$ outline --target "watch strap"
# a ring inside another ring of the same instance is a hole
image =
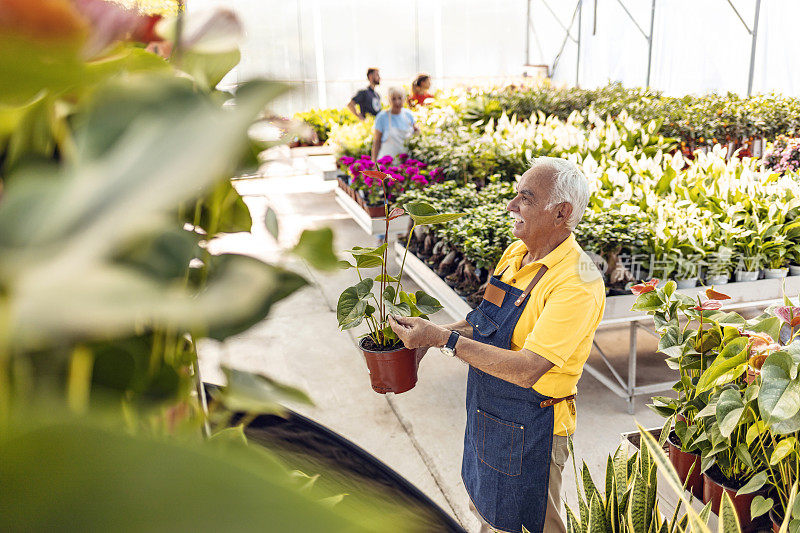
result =
[[[451,350],[455,350],[455,347],[457,342],[460,335],[457,331],[452,331],[445,346],[447,348]]]

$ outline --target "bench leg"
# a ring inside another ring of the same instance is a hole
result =
[[[637,351],[637,340],[638,326],[637,322],[630,322],[629,345],[628,368],[628,385],[627,389],[628,397],[628,414],[634,414],[635,410],[636,367]]]

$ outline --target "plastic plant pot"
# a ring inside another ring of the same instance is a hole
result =
[[[759,273],[758,271],[737,271],[735,274],[737,282],[742,282],[755,281],[758,279]]]
[[[418,363],[415,351],[404,347],[389,351],[374,351],[366,349],[364,345],[368,337],[360,339],[359,345],[364,355],[370,376],[371,385],[374,391],[383,394],[390,392],[397,394],[405,392],[413,388],[417,382],[417,375]]]
[[[729,276],[724,274],[720,275],[708,276],[706,278],[706,285],[713,285],[715,286],[729,284]]]
[[[800,275],[800,266],[798,265],[789,265],[788,270],[789,268],[789,275],[792,276],[796,276]]]
[[[712,502],[712,512],[719,514],[719,508],[723,492],[726,492],[732,501],[741,525],[742,532],[757,531],[761,531],[769,527],[767,517],[763,515],[754,521],[751,519],[750,510],[752,500],[758,495],[765,496],[767,491],[757,491],[753,493],[736,496],[737,488],[731,487],[723,478],[721,472],[715,466],[703,473],[703,503]]]
[[[668,453],[670,461],[676,470],[682,483],[698,498],[703,497],[703,480],[701,474],[701,461],[699,455],[682,451],[676,433],[672,432],[667,439],[668,449]],[[687,476],[689,476],[689,482],[686,483]],[[691,474],[688,473],[691,468]]]
[[[365,204],[364,208],[371,218],[380,218],[382,219],[385,215],[385,209],[384,205],[372,206]]]
[[[677,289],[687,289],[696,287],[698,280],[695,276],[695,278],[680,279],[676,279]]]
[[[764,269],[764,275],[765,279],[781,279],[787,277],[789,268],[776,268],[774,269]]]

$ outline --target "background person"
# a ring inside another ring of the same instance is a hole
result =
[[[431,85],[431,77],[427,74],[419,74],[412,82],[411,87],[412,93],[409,97],[408,102],[410,107],[413,107],[417,105],[424,105],[426,100],[434,98],[429,92]]]
[[[580,220],[589,200],[588,183],[579,169],[567,160],[545,157],[537,159],[518,181],[517,194],[506,207],[515,220],[513,234],[517,239],[504,252],[487,287],[482,304],[462,321],[442,327],[422,318],[390,317],[390,326],[408,348],[417,349],[419,358],[433,345],[469,364],[467,387],[467,420],[461,473],[474,511],[483,524],[481,531],[521,531],[523,526],[532,532],[565,532],[560,512],[561,473],[569,454],[567,436],[575,431],[576,415],[574,399],[577,384],[592,346],[593,338],[604,312],[605,290],[602,276],[577,243],[572,232]]]
[[[406,95],[403,89],[396,87],[389,88],[390,109],[381,111],[376,118],[373,133],[372,158],[374,162],[387,155],[395,158],[398,154],[406,152],[408,140],[414,132],[418,131],[413,114],[408,109],[402,108]]]
[[[360,90],[353,96],[347,107],[354,114],[361,120],[365,120],[366,115],[376,116],[381,110],[381,99],[379,94],[375,91],[375,87],[380,84],[380,74],[378,68],[369,68],[367,71],[368,87]]]

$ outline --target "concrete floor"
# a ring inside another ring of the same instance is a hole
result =
[[[219,363],[260,372],[304,389],[314,399],[315,407],[290,406],[347,437],[405,476],[472,532],[478,529],[477,521],[468,510],[468,499],[459,476],[466,416],[464,408],[466,365],[432,350],[421,363],[417,387],[401,395],[378,395],[371,390],[365,364],[355,341],[361,330],[342,333],[337,328],[335,309],[340,292],[357,281],[355,272],[344,271],[329,275],[310,271],[305,264],[281,254],[281,247],[292,246],[303,229],[326,226],[334,229],[336,249],[377,243],[376,238],[367,236],[334,201],[334,182],[323,181],[320,175],[310,174],[305,159],[273,161],[266,166],[268,178],[236,181],[236,186],[255,215],[253,233],[229,235],[211,243],[214,250],[244,253],[272,262],[280,262],[304,275],[312,284],[275,307],[269,318],[246,332],[223,342],[204,341],[199,348],[203,380],[220,383]],[[574,441],[577,465],[585,461],[596,480],[602,479],[607,455],[619,446],[621,433],[635,430],[637,422],[645,427],[661,426],[662,420],[645,406],[649,398],[637,398],[635,415],[626,414],[626,403],[585,372],[578,386],[578,426]],[[639,335],[638,385],[643,385],[672,379],[661,355],[655,354],[656,340],[648,334]],[[599,330],[596,339],[623,378],[627,373],[628,328]],[[263,217],[268,204],[278,213],[281,232],[278,243],[264,230]],[[567,504],[575,505],[575,482],[570,461],[564,473],[563,492]],[[589,360],[599,368],[603,364],[595,351]],[[433,318],[440,323],[450,322],[443,312]]]

